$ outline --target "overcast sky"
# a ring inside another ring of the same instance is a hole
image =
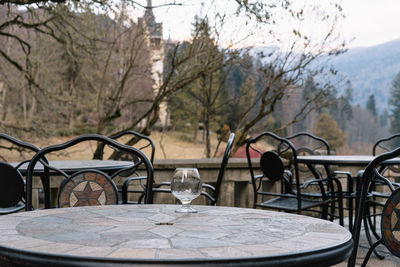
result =
[[[349,47],[370,46],[400,38],[400,0],[344,0],[341,2],[346,17],[339,27],[341,33],[347,40],[354,39],[349,45]],[[191,31],[191,23],[195,14],[201,10],[201,0],[178,0],[175,2],[182,2],[183,6],[163,7],[154,10],[158,22],[163,22],[164,32],[164,37],[168,39],[168,36],[175,40],[187,39]],[[169,0],[153,0],[153,6],[167,2]],[[217,4],[221,3],[220,8],[228,8],[223,0],[217,0]],[[324,5],[330,0],[318,0],[318,4]],[[141,0],[140,3],[146,4],[146,1]],[[311,0],[304,0],[306,4]]]

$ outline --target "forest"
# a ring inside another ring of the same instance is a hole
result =
[[[152,16],[152,10],[131,1],[112,2],[108,1],[3,1],[0,4],[0,126],[2,132],[25,137],[67,136],[88,133],[98,133],[108,135],[131,129],[148,135],[153,131],[180,131],[190,133],[194,141],[202,134],[206,157],[216,156],[210,145],[210,133],[217,133],[221,142],[229,131],[236,132],[235,151],[252,135],[264,131],[273,131],[284,136],[300,131],[307,131],[326,138],[338,153],[369,153],[371,145],[379,138],[399,130],[389,113],[377,114],[374,95],[370,96],[366,107],[353,105],[352,86],[349,81],[341,80],[333,84],[329,77],[336,75],[329,62],[334,57],[346,52],[346,40],[342,39],[335,26],[343,13],[338,3],[332,4],[332,10],[300,9],[290,1],[270,1],[269,5],[261,1],[233,1],[237,7],[231,15],[241,19],[244,25],[253,23],[255,31],[263,31],[268,44],[279,44],[279,18],[296,22],[307,18],[311,12],[316,12],[320,22],[328,25],[321,38],[295,27],[290,33],[292,38],[288,49],[278,49],[272,45],[259,50],[257,46],[244,45],[239,42],[254,35],[251,31],[239,41],[223,42],[221,36],[228,21],[227,17],[217,13],[195,16],[191,22],[192,34],[188,41],[164,40],[153,35],[147,21],[131,19],[129,9],[142,9]],[[157,63],[162,71],[157,79],[154,67]],[[167,111],[167,123],[160,123],[160,114],[164,116]],[[392,85],[399,90],[398,78]],[[158,59],[155,50],[163,53]]]

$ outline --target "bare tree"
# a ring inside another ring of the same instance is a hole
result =
[[[252,104],[248,106],[246,113],[236,130],[237,136],[235,150],[240,146],[244,145],[249,134],[255,125],[274,112],[278,104],[285,98],[289,97],[294,90],[300,90],[304,80],[309,76],[325,82],[324,76],[333,75],[334,71],[330,69],[328,63],[330,58],[344,52],[345,44],[338,34],[335,29],[336,22],[341,18],[341,7],[334,4],[331,10],[327,13],[315,6],[307,10],[293,7],[292,1],[270,1],[266,3],[259,1],[245,1],[235,0],[239,5],[238,13],[247,16],[251,21],[255,21],[259,27],[269,33],[268,37],[274,39],[277,34],[274,27],[277,23],[276,10],[280,9],[280,15],[291,21],[302,21],[307,19],[311,12],[315,12],[313,16],[328,24],[327,30],[322,36],[316,37],[310,36],[301,31],[301,25],[292,28],[292,37],[287,45],[288,49],[284,50],[279,49],[263,51],[259,54],[263,59],[264,63],[259,70],[263,81],[262,89],[255,98]],[[332,86],[329,82],[319,84],[320,91],[303,102],[302,106],[295,108],[298,110],[290,120],[279,128],[282,129],[305,118],[311,111],[327,104],[323,99]],[[278,36],[276,41],[281,42]]]

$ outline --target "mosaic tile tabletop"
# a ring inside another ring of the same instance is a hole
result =
[[[224,207],[194,206],[200,212],[192,214],[182,214],[173,212],[178,206],[170,205],[116,205],[114,206],[100,206],[43,210],[19,213],[0,217],[0,247],[5,247],[38,252],[90,257],[122,258],[171,259],[193,258],[197,259],[218,258],[233,258],[289,254],[300,252],[319,250],[336,246],[349,242],[351,235],[346,229],[334,223],[309,217],[263,210]]]

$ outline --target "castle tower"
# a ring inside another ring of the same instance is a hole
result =
[[[144,26],[147,33],[149,37],[150,55],[150,61],[152,65],[151,70],[151,76],[154,82],[153,85],[153,93],[157,95],[163,79],[163,72],[164,50],[164,42],[162,36],[162,23],[157,23],[154,16],[152,8],[152,0],[147,0],[147,4],[144,16],[139,22]],[[161,127],[165,127],[169,126],[170,122],[167,104],[165,100],[160,103],[159,110],[159,116]]]

